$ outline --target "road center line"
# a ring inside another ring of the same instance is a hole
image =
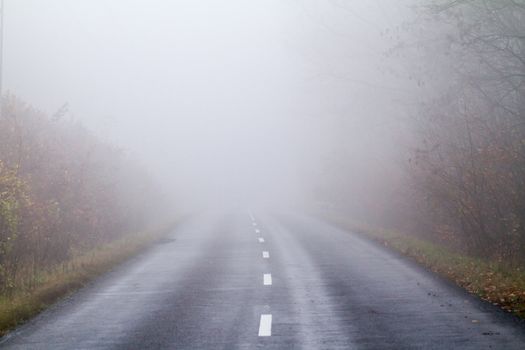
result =
[[[268,259],[269,257],[269,252],[267,251],[263,251],[262,254],[263,258]]]
[[[255,233],[260,233],[260,230],[256,228],[255,231]]]
[[[259,236],[258,240],[260,243],[264,243],[265,242],[264,238],[260,237]]]
[[[272,315],[270,314],[262,314],[260,318],[260,323],[258,336],[261,337],[267,337],[271,336],[272,320]]]
[[[271,274],[264,274],[263,277],[263,284],[266,285],[272,285],[272,278]]]
[[[252,223],[253,226],[257,226],[257,223],[255,222]]]

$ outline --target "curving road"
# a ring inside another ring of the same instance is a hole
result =
[[[295,215],[269,216],[243,213],[227,214],[213,213],[191,218],[180,225],[171,236],[97,280],[89,286],[59,303],[3,339],[0,347],[10,349],[320,349],[525,349],[525,326],[514,318],[486,303],[481,302],[402,258],[372,243],[313,218]]]

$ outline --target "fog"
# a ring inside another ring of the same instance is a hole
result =
[[[148,0],[0,0],[0,131],[0,343],[2,348],[166,348],[269,347],[348,348],[488,347],[525,349],[517,317],[525,316],[525,0]],[[54,309],[28,322],[48,304]]]
[[[118,145],[138,159],[180,209],[208,205],[282,205],[334,200],[344,195],[351,203],[370,196],[368,183],[378,192],[392,191],[391,180],[395,175],[386,164],[396,164],[406,144],[399,122],[411,107],[410,83],[396,73],[397,68],[384,53],[393,46],[391,31],[406,20],[408,1],[314,1],[286,0],[244,1],[236,0],[220,1],[40,0],[5,0],[5,89],[51,115],[67,102],[69,117],[80,120],[96,134]],[[319,199],[319,191],[330,195]]]

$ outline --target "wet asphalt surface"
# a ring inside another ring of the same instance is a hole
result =
[[[255,213],[254,222],[248,213],[228,214],[215,213],[192,217],[179,225],[169,237],[98,279],[85,288],[55,305],[28,323],[2,339],[0,347],[10,349],[525,349],[525,326],[510,315],[485,302],[480,301],[403,258],[371,242],[310,217],[294,215],[269,216]],[[259,336],[262,315],[272,315],[271,336]],[[263,285],[263,274],[271,274],[272,285]],[[269,258],[263,258],[262,251],[269,252]]]

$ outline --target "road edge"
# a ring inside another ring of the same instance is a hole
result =
[[[31,320],[56,303],[85,287],[98,278],[146,250],[158,242],[163,240],[165,236],[172,232],[181,220],[179,219],[149,230],[138,233],[132,234],[86,253],[72,260],[58,266],[46,276],[45,281],[38,285],[34,289],[0,301],[0,345],[13,330]]]

